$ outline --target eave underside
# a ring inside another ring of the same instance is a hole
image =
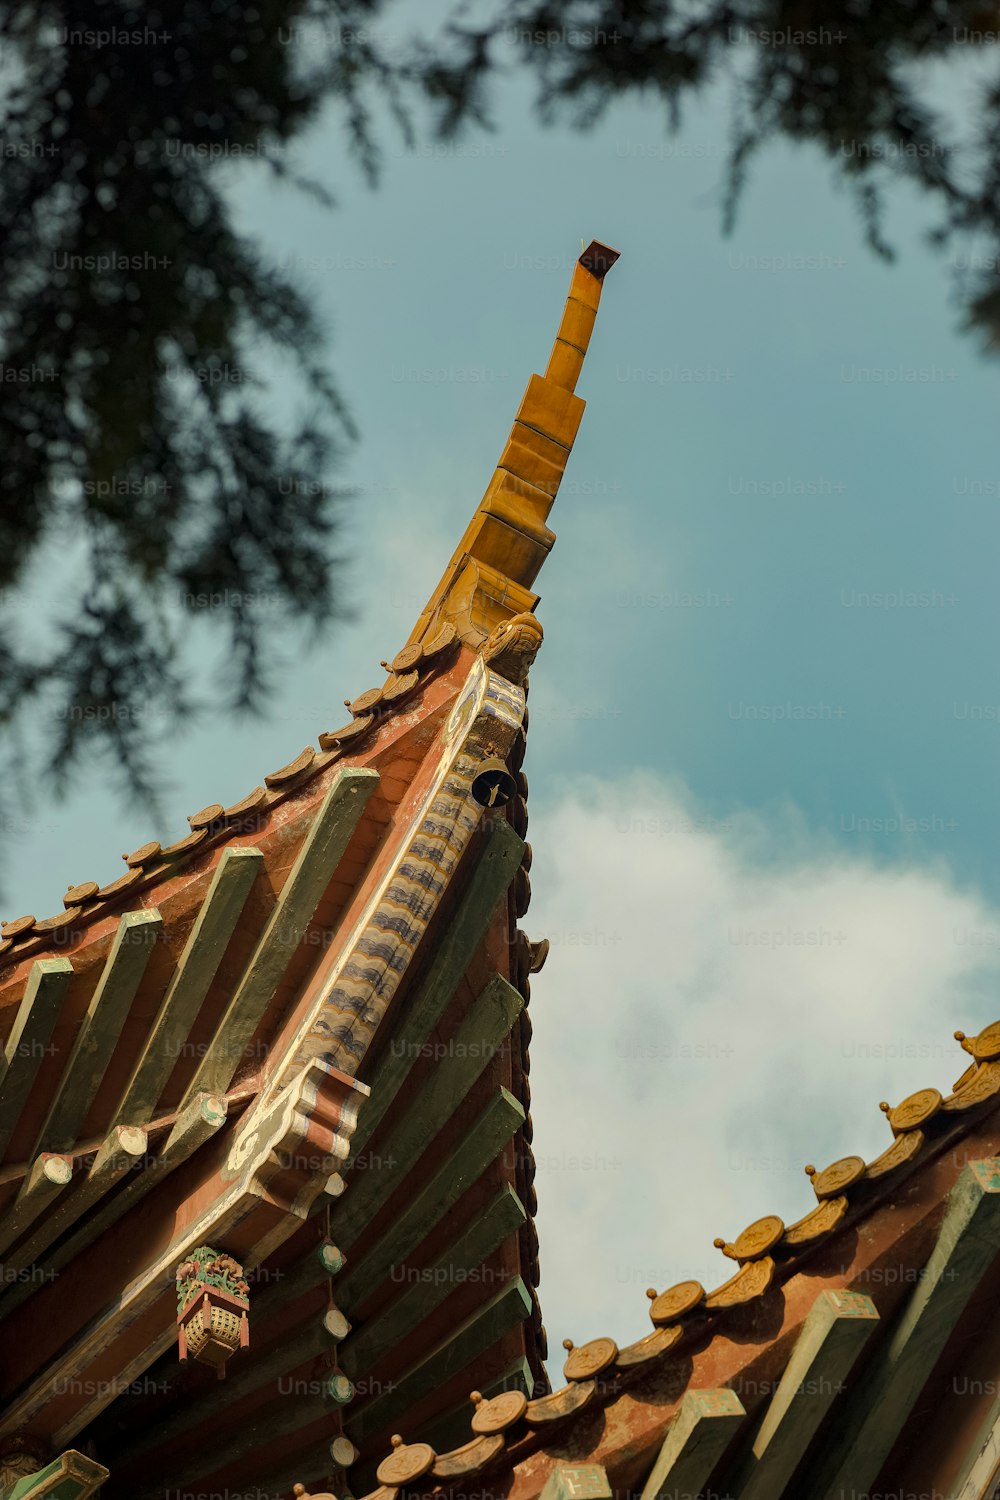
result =
[[[523,997],[513,985],[509,887],[523,857],[523,845],[505,822],[485,831],[427,937],[425,959],[414,969],[364,1070],[373,1104],[394,1088],[395,1100],[370,1132],[362,1112],[343,1196],[318,1200],[315,1214],[254,1276],[251,1351],[233,1362],[224,1386],[198,1367],[180,1370],[171,1350],[149,1368],[145,1390],[118,1400],[87,1435],[108,1458],[107,1496],[152,1497],[179,1489],[263,1486],[273,1494],[289,1493],[294,1482],[319,1483],[335,1475],[330,1439],[343,1432],[359,1450],[350,1483],[363,1490],[398,1424],[447,1444],[463,1420],[471,1381],[535,1385],[545,1380],[539,1349],[542,1334],[534,1291],[538,1271],[531,1205],[530,1148],[524,1134],[527,1054]],[[351,1401],[341,1407],[329,1392],[329,1376],[346,1373],[355,1387]],[[316,1252],[332,1242],[344,1259],[331,1280]],[[323,1321],[332,1304],[351,1326],[332,1337]]]
[[[481,1382],[544,1383],[528,1117],[527,944],[516,925],[526,903],[528,850],[506,819],[493,816],[480,826],[440,900],[361,1068],[372,1106],[327,1194],[314,1193],[304,1219],[291,1217],[281,1197],[269,1208],[273,1251],[252,1262],[251,1348],[221,1387],[198,1367],[178,1368],[171,1319],[107,1321],[107,1334],[86,1367],[75,1351],[120,1273],[112,1267],[127,1243],[142,1264],[169,1246],[171,1233],[230,1154],[246,1110],[255,1108],[263,1084],[243,1070],[240,1096],[170,1174],[140,1171],[109,1201],[121,1208],[83,1242],[87,1219],[52,1242],[59,1278],[48,1278],[45,1261],[31,1262],[32,1276],[7,1288],[7,1330],[22,1356],[8,1375],[6,1410],[17,1430],[94,1447],[108,1456],[107,1494],[137,1496],[210,1484],[216,1464],[227,1485],[252,1450],[252,1469],[268,1468],[277,1494],[298,1480],[337,1475],[356,1457],[362,1477],[370,1473],[402,1411],[442,1443],[462,1415],[471,1370]],[[390,860],[392,838],[410,837],[408,818],[387,805],[381,780],[351,832],[311,924],[285,960],[300,966],[274,986],[273,1002],[248,1040],[251,1057],[266,1057],[311,988],[338,929],[351,931],[352,912]],[[218,974],[217,1026],[223,1025],[254,961],[255,945],[249,942]],[[288,841],[286,868],[270,881],[255,928],[274,923],[303,849]],[[170,1083],[181,1103],[212,1058],[212,1030],[202,1010],[195,1018],[210,1042],[192,1046],[189,1074]],[[410,792],[397,754],[388,783],[401,808]],[[160,993],[177,979],[178,956],[159,963]],[[146,997],[146,1031],[165,1006]],[[510,811],[523,832],[527,812],[519,794]],[[345,1405],[346,1381],[327,1385],[335,1371],[349,1373],[354,1389]],[[253,868],[259,884],[273,867],[262,857]],[[515,770],[523,753],[523,734],[510,754]],[[222,1239],[219,1248],[242,1253],[240,1242]]]

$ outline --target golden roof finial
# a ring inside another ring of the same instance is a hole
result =
[[[515,615],[533,611],[539,599],[530,589],[556,537],[545,524],[574,442],[585,403],[574,393],[599,307],[603,278],[620,254],[597,240],[590,242],[574,265],[569,294],[544,376],[532,375],[492,480],[444,574],[409,638],[412,643],[430,638],[446,621],[454,625],[463,641],[477,649],[497,625]]]

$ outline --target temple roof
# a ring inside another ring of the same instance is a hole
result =
[[[761,1410],[777,1391],[820,1292],[830,1294],[835,1315],[889,1321],[903,1296],[926,1276],[945,1202],[970,1162],[986,1157],[981,1175],[1000,1177],[994,1154],[1000,1147],[1000,1020],[971,1038],[957,1030],[955,1038],[972,1060],[947,1095],[927,1086],[894,1105],[882,1102],[893,1140],[875,1160],[846,1156],[824,1168],[805,1167],[817,1202],[803,1218],[788,1226],[775,1214],[757,1220],[729,1242],[719,1237],[714,1245],[737,1266],[733,1274],[710,1292],[694,1279],[648,1294],[652,1333],[621,1349],[610,1335],[575,1348],[566,1341],[565,1386],[529,1401],[510,1391],[484,1403],[478,1390],[471,1393],[466,1440],[447,1452],[429,1452],[427,1443],[395,1444],[377,1470],[381,1484],[366,1500],[393,1500],[398,1492],[435,1495],[487,1485],[490,1494],[525,1497],[539,1493],[560,1464],[602,1463],[615,1490],[639,1485],[674,1428],[697,1415],[720,1415],[719,1445],[699,1477],[721,1494],[776,1499],[784,1487],[761,1489],[745,1454],[730,1447],[738,1431],[755,1431],[747,1413]],[[899,1438],[906,1407],[884,1450],[914,1444],[915,1432]],[[998,1257],[992,1248],[980,1272],[989,1273]],[[982,1137],[982,1146],[958,1147],[969,1136]],[[923,1370],[920,1391],[934,1371]],[[805,1487],[789,1493],[821,1493]]]
[[[574,390],[612,251],[594,243],[580,258],[546,375],[533,377],[486,495],[407,645],[383,665],[387,680],[347,702],[351,722],[322,736],[247,794],[192,813],[189,833],[165,848],[153,840],[125,856],[126,874],[106,883],[76,880],[53,917],[23,916],[0,927],[0,1335],[11,1354],[0,1377],[0,1450],[22,1442],[54,1456],[70,1442],[117,1455],[103,1492],[138,1497],[186,1484],[270,1469],[268,1482],[287,1494],[293,1478],[369,1473],[402,1409],[445,1445],[473,1367],[485,1388],[547,1388],[540,1306],[528,1071],[530,978],[546,955],[518,926],[529,905],[525,676],[542,638],[529,588],[553,539],[544,525],[584,407]],[[238,1258],[251,1282],[251,1345],[227,1381],[225,1401],[198,1366],[177,1367],[173,1268],[206,1242]],[[303,1397],[274,1406],[276,1380],[305,1385]]]
[[[0,1445],[22,1437],[53,1449],[80,1440],[108,1459],[107,1500],[161,1500],[164,1490],[254,1487],[280,1495],[327,1478],[380,1500],[432,1495],[561,1500],[626,1491],[648,1500],[713,1492],[745,1500],[871,1493],[877,1482],[913,1494],[932,1461],[947,1469],[947,1493],[978,1498],[1000,1452],[1000,1397],[987,1378],[1000,1353],[1000,1021],[958,1042],[971,1061],[948,1094],[929,1086],[884,1109],[893,1139],[872,1162],[853,1155],[807,1173],[816,1203],[794,1224],[770,1214],[716,1245],[733,1269],[713,1290],[691,1280],[648,1293],[651,1332],[622,1348],[610,1334],[566,1350],[563,1387],[551,1392],[545,1375],[531,1145],[528,998],[547,949],[520,929],[530,900],[525,757],[527,670],[541,640],[533,583],[554,538],[546,523],[584,409],[574,390],[613,252],[595,241],[579,259],[546,375],[532,377],[483,500],[384,684],[348,702],[352,721],[306,748],[246,796],[193,813],[184,839],[133,851],[118,881],[75,883],[54,918],[23,917],[0,928],[0,1258],[0,1333],[10,1354],[0,1381]],[[221,1387],[203,1369],[175,1361],[173,1267],[207,1236],[241,1258],[251,1279],[251,1343]],[[962,1405],[957,1375],[978,1369],[983,1390]],[[949,1447],[926,1419],[942,1410],[959,1436]]]

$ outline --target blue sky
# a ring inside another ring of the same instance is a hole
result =
[[[210,722],[180,737],[163,725],[166,825],[120,806],[98,765],[65,805],[26,812],[14,848],[9,915],[54,912],[68,883],[115,877],[123,849],[186,832],[185,814],[213,801],[231,802],[345,716],[341,701],[380,680],[378,661],[401,646],[489,479],[529,373],[544,369],[581,239],[601,238],[619,249],[579,388],[589,407],[551,522],[559,538],[538,582],[546,639],[531,685],[532,937],[556,934],[547,970],[534,981],[532,1058],[544,1303],[551,1338],[642,1334],[645,1285],[728,1271],[710,1242],[768,1211],[794,1218],[810,1207],[801,1165],[851,1150],[874,1155],[889,1139],[876,1103],[931,1083],[945,1090],[962,1069],[953,1029],[972,1031],[1000,1015],[997,756],[1000,737],[996,569],[1000,495],[995,413],[1000,373],[961,332],[944,260],[924,247],[929,209],[902,185],[888,217],[900,261],[888,268],[866,250],[855,210],[818,152],[779,145],[756,161],[733,237],[719,233],[728,116],[721,92],[708,92],[672,138],[653,104],[620,104],[589,134],[537,127],[525,85],[513,80],[498,93],[497,132],[406,153],[387,128],[382,185],[371,193],[347,163],[334,117],[318,125],[296,159],[338,196],[330,214],[246,167],[231,174],[241,224],[298,267],[332,333],[329,360],[363,434],[342,478],[361,487],[344,532],[356,620],[306,655],[291,638],[268,722]],[[619,1162],[601,1169],[569,1166],[567,1152]],[[224,673],[220,644],[205,636],[198,651]]]

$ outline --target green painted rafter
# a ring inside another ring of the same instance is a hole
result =
[[[378,781],[378,774],[372,770],[345,767],[336,774],[294,863],[254,953],[216,1029],[215,1036],[188,1087],[183,1103],[187,1104],[198,1092],[224,1092],[229,1086],[261,1018],[332,879]]]
[[[361,1405],[348,1408],[345,1423],[348,1434],[359,1447],[400,1418],[419,1399],[443,1384],[475,1361],[531,1314],[531,1295],[520,1277],[513,1277],[510,1281],[477,1309],[474,1313],[407,1372],[392,1381],[391,1387]]]
[[[520,1103],[502,1086],[487,1103],[462,1140],[443,1162],[431,1179],[395,1221],[392,1234],[381,1239],[361,1261],[340,1278],[337,1285],[338,1300],[348,1313],[384,1280],[393,1265],[402,1263],[440,1221],[444,1215],[491,1164],[524,1122],[525,1115]]]
[[[31,968],[26,989],[0,1063],[0,1160],[2,1160],[42,1063],[51,1046],[51,1036],[73,973],[72,966],[64,957],[37,960]]]
[[[815,1464],[808,1493],[826,1497],[870,1490],[974,1290],[997,1255],[1000,1242],[1000,1158],[966,1164],[950,1194],[936,1244],[902,1312],[888,1336],[868,1360],[824,1450]]]
[[[85,1174],[77,1173],[77,1178],[72,1187],[45,1216],[43,1222],[34,1228],[26,1241],[7,1254],[4,1260],[9,1272],[20,1271],[35,1262],[55,1240],[95,1205],[123,1175],[139,1166],[147,1148],[147,1133],[139,1128],[118,1126],[111,1131]]]
[[[117,1044],[155,944],[162,932],[162,918],[154,908],[125,913],[120,919],[108,958],[76,1037],[75,1043],[31,1156],[44,1152],[72,1150]]]
[[[349,1377],[359,1379],[420,1324],[500,1246],[508,1236],[517,1232],[527,1220],[526,1211],[512,1188],[505,1184],[479,1217],[465,1228],[428,1267],[420,1268],[418,1278],[374,1320],[347,1339],[340,1353],[340,1364]]]
[[[492,1058],[503,1046],[525,1003],[517,991],[500,976],[494,976],[478,997],[403,1117],[380,1146],[379,1155],[392,1165],[378,1170],[355,1171],[348,1179],[349,1190],[336,1218],[337,1242],[349,1248],[387,1201],[404,1177],[411,1172],[435,1135],[446,1125],[463,1102]],[[400,1042],[397,1048],[412,1047],[412,1043]]]
[[[239,921],[252,885],[263,865],[263,856],[258,849],[237,847],[225,849],[154,1022],[114,1116],[113,1124],[145,1125],[153,1113],[201,1007]]]

